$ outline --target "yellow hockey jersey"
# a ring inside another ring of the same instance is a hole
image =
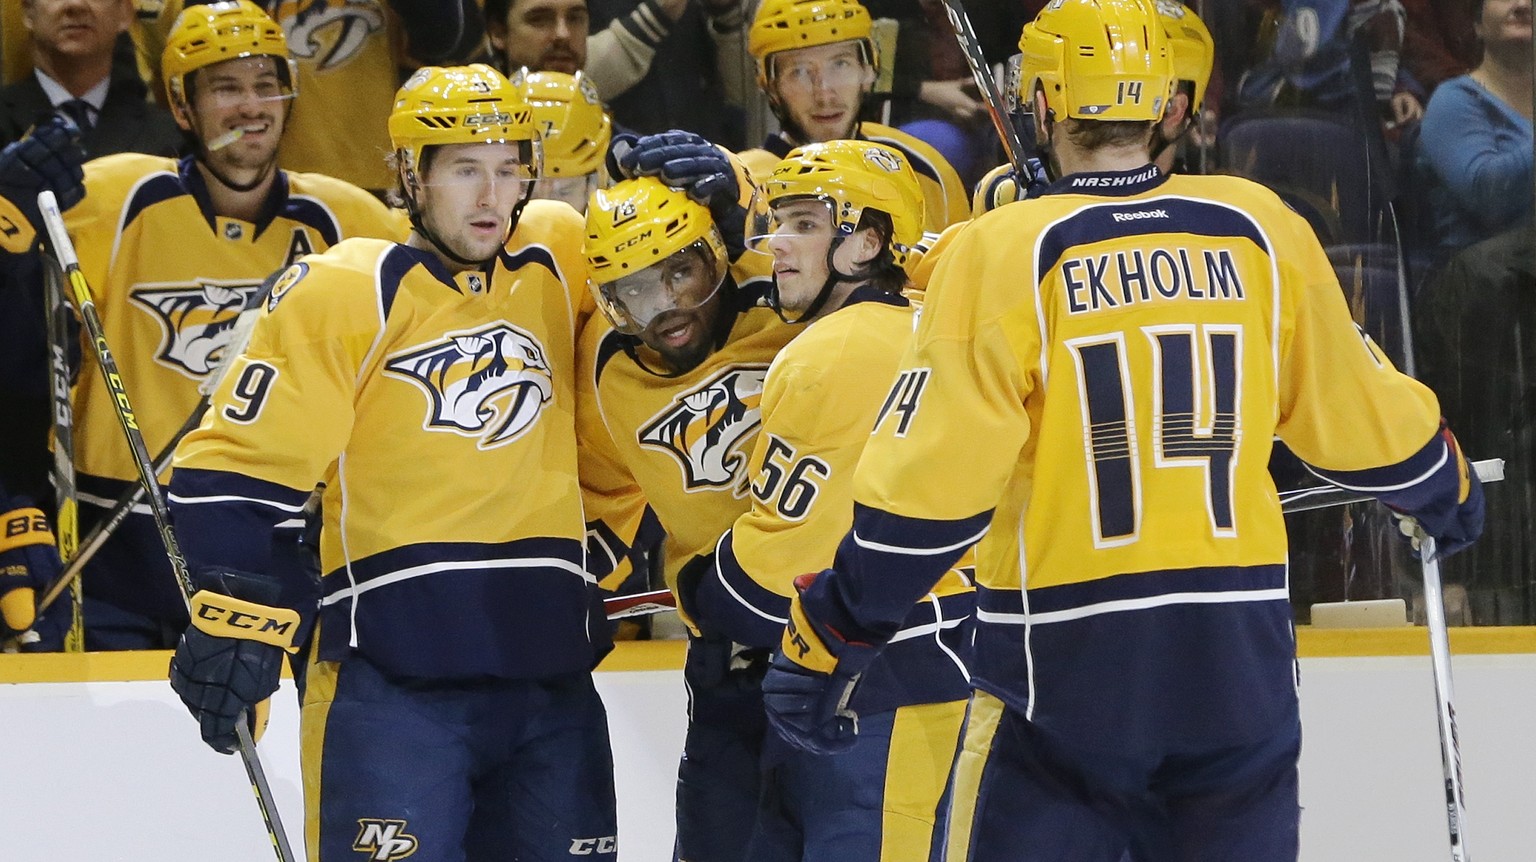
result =
[[[395,180],[384,159],[392,151],[386,125],[401,76],[394,46],[404,38],[387,0],[256,0],[285,31],[290,51],[298,66],[297,97],[281,142],[280,163],[286,170],[323,173],[368,189],[392,189]],[[156,80],[166,39],[177,16],[188,3],[183,0],[165,0],[153,18],[141,11],[141,55],[150,59]]]
[[[255,222],[213,215],[204,181],[192,161],[123,153],[90,161],[85,167],[85,199],[64,214],[115,359],[135,407],[139,427],[152,454],[166,447],[202,398],[198,389],[220,360],[240,308],[266,278],[301,257],[353,236],[392,236],[395,229],[382,204],[358,188],[324,176],[280,173],[259,219]],[[91,352],[87,351],[74,393],[74,461],[83,504],[108,507],[124,488],[137,481],[137,469],[125,444],[112,399]],[[184,606],[159,549],[146,509],[131,519],[123,534],[142,533],[144,553],[102,553],[85,580],[86,592],[163,620],[184,616]]]
[[[763,382],[773,357],[801,328],[783,323],[770,308],[755,306],[763,281],[750,279],[735,290],[740,309],[720,347],[697,367],[677,377],[664,377],[640,366],[625,350],[626,339],[596,316],[582,334],[579,350],[578,428],[581,444],[581,480],[589,533],[589,567],[607,589],[618,587],[630,570],[626,562],[649,504],[665,533],[665,576],[669,586],[675,585],[678,570],[695,556],[710,553],[719,537],[749,505],[747,464],[761,424]],[[639,347],[640,358],[653,370],[666,369],[660,358]]]
[[[872,122],[861,122],[857,134],[859,138],[887,146],[903,154],[916,173],[924,195],[925,211],[925,230],[937,232],[951,224],[969,218],[970,211],[967,191],[956,171],[939,152],[926,142],[900,130]],[[762,148],[744,151],[738,155],[752,177],[758,181],[768,178],[774,167],[796,146],[780,134],[767,136]]]
[[[1240,744],[1274,732],[1296,717],[1284,524],[1266,463],[1276,436],[1320,472],[1409,508],[1429,497],[1457,499],[1459,453],[1442,434],[1433,393],[1396,370],[1353,325],[1333,269],[1306,223],[1263,187],[1237,178],[1165,176],[1150,166],[1136,171],[1069,175],[1036,200],[1001,207],[962,228],[938,262],[915,339],[900,368],[855,476],[856,519],[829,579],[805,599],[807,610],[853,639],[886,637],[962,548],[985,533],[977,550],[978,630],[972,680],[1047,729],[1095,746],[1156,750]]]
[[[590,669],[607,644],[607,622],[591,617],[597,593],[583,567],[583,521],[576,475],[574,330],[586,265],[578,254],[582,219],[564,205],[530,206],[493,270],[451,274],[429,253],[384,241],[354,240],[299,263],[280,279],[244,353],[217,392],[208,419],[178,447],[171,501],[191,564],[263,565],[295,581],[267,549],[318,482],[323,482],[319,658],[336,661],[358,652],[390,673],[423,678],[534,678]]]
[[[915,320],[912,307],[904,298],[862,286],[836,311],[810,325],[777,355],[768,370],[761,403],[762,427],[748,465],[750,507],[719,540],[711,563],[703,572],[691,607],[703,620],[698,624],[744,645],[777,649],[786,623],[795,577],[831,566],[837,545],[852,523],[853,474],[898,363],[911,338]],[[915,605],[888,647],[864,675],[852,701],[857,710],[879,711],[910,704],[964,699],[970,688],[961,656],[971,635],[974,595],[968,576],[954,569]]]

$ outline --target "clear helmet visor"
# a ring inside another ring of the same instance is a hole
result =
[[[655,325],[664,324],[669,314],[690,312],[708,303],[720,290],[726,274],[726,262],[717,259],[709,244],[701,238],[660,262],[602,285],[594,284],[593,291],[598,307],[616,330],[625,335],[639,335]]]
[[[522,200],[540,176],[540,149],[537,141],[494,140],[470,144],[448,144],[432,147],[427,169],[418,175],[419,186],[450,192],[480,195],[493,194],[497,200]]]
[[[746,245],[748,253],[767,258],[774,273],[789,267],[799,272],[812,262],[808,255],[823,263],[832,240],[839,232],[836,216],[836,203],[830,198],[806,195],[776,197],[771,200],[760,191],[755,193],[748,209]]]
[[[538,199],[563,201],[571,206],[579,213],[585,214],[591,194],[598,188],[599,174],[595,172],[572,177],[544,177],[538,180],[534,187],[533,198]]]

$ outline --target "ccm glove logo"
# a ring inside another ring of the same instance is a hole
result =
[[[615,835],[592,838],[581,838],[573,839],[569,851],[569,855],[578,856],[587,856],[597,854],[611,854],[616,853],[617,844]]]
[[[300,618],[297,612],[286,608],[276,608],[202,589],[192,597],[192,623],[199,630],[211,636],[258,641],[292,652],[297,652],[293,642],[299,628]]]

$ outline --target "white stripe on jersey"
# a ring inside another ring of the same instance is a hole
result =
[[[292,505],[264,499],[237,495],[218,495],[193,497],[170,494],[167,499],[178,504],[187,505],[206,504],[230,502],[248,502],[268,506],[285,512],[298,513],[304,511],[304,504]]]
[[[1179,604],[1205,604],[1242,603],[1289,599],[1289,589],[1283,588],[1210,592],[1190,592],[1165,594],[1132,599],[1113,600],[1074,608],[1035,614],[1001,613],[978,609],[977,618],[979,622],[1010,625],[1043,625],[1081,619],[1104,614],[1147,609]]]
[[[391,572],[369,580],[365,583],[347,587],[325,597],[321,602],[322,606],[332,605],[342,600],[359,596],[376,588],[427,575],[478,568],[493,569],[520,568],[556,568],[575,574],[588,583],[595,584],[595,580],[580,566],[564,559],[535,557],[485,560],[447,561],[425,564]]]
[[[1379,486],[1371,486],[1349,485],[1318,473],[1309,465],[1303,462],[1303,466],[1319,478],[1345,489],[1367,493],[1375,493],[1405,489],[1423,482],[1441,469],[1446,463],[1450,456],[1450,448],[1442,442],[1442,452],[1440,457],[1432,467],[1417,477],[1405,482],[1393,485]]]
[[[853,535],[854,540],[858,547],[883,553],[890,553],[914,556],[931,556],[965,549],[977,543],[988,532],[988,527],[984,527],[980,532],[971,537],[947,546],[936,548],[918,548],[889,545],[868,540],[861,538],[855,529]]]

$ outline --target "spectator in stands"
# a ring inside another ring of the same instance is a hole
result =
[[[600,19],[595,33],[587,0],[486,0],[485,12],[490,40],[503,70],[510,74],[519,67],[572,74],[581,70],[610,108],[619,126],[644,133],[682,127],[723,143],[740,142],[740,112],[723,108],[727,100],[740,105],[750,78],[739,71],[746,63],[740,32],[744,15],[735,0],[703,0],[693,6],[686,0],[598,0],[595,11]],[[735,135],[720,135],[724,116],[730,116]],[[667,62],[658,66],[652,63],[658,54],[666,54]]]
[[[129,66],[113,66],[114,46],[131,21],[133,0],[22,0],[20,5],[33,71],[0,90],[0,145],[20,139],[37,120],[53,112],[66,113],[83,131],[83,147],[91,157],[127,152],[173,156],[182,136],[169,112],[146,102],[147,88]],[[48,474],[51,459],[48,447],[50,414],[41,272],[35,258],[0,275],[0,415],[0,484],[52,508]]]
[[[1428,193],[1441,255],[1508,229],[1531,213],[1533,189],[1532,116],[1532,0],[1485,0],[1477,11],[1475,29],[1484,46],[1484,60],[1468,75],[1448,80],[1435,91],[1425,115],[1420,141],[1420,163],[1429,181]]]
[[[114,70],[114,47],[120,34],[126,33],[133,13],[132,0],[22,0],[23,20],[30,37],[33,73],[0,90],[0,142],[17,141],[40,116],[53,110],[68,114],[83,133],[82,145],[91,158],[125,151],[172,156],[182,136],[168,111],[146,103],[147,86],[127,69]]]
[[[1444,81],[1469,72],[1478,62],[1480,50],[1473,23],[1474,11],[1482,0],[1402,0],[1407,16],[1402,56],[1403,66],[1428,94]]]
[[[467,60],[483,46],[484,29],[479,0],[307,0],[301,3],[278,0],[256,0],[283,28],[298,68],[298,96],[280,152],[280,165],[284,170],[320,173],[381,193],[395,184],[384,158],[391,151],[386,124],[404,69],[423,63],[447,65]],[[194,0],[164,0],[144,6],[160,8],[158,13],[140,13],[146,24],[141,53],[157,61],[164,51],[166,35],[183,6],[202,5]]]

